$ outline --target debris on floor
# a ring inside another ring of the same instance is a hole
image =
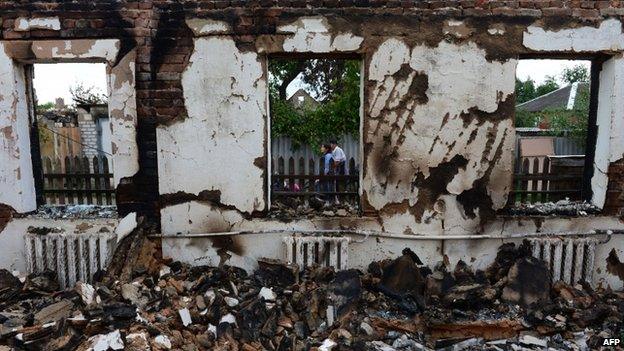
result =
[[[101,279],[91,284],[79,283],[72,289],[59,291],[52,272],[29,275],[24,283],[7,270],[0,270],[0,344],[18,349],[39,350],[243,350],[384,350],[591,350],[605,337],[624,333],[624,293],[605,290],[594,290],[582,283],[572,286],[559,282],[552,284],[545,263],[530,257],[527,243],[517,247],[509,243],[502,246],[493,264],[485,271],[473,271],[469,265],[460,261],[453,268],[442,262],[429,269],[409,247],[397,259],[372,262],[367,273],[356,270],[335,271],[331,268],[313,267],[300,270],[297,266],[263,258],[254,274],[226,265],[220,267],[192,266],[152,256],[153,245],[133,246],[139,240],[131,234],[120,242],[126,260],[121,275],[97,274]],[[110,268],[119,270],[119,263]]]
[[[47,219],[78,219],[101,218],[117,218],[117,207],[109,205],[43,205],[39,207],[37,211],[31,214],[28,214],[29,217]]]
[[[548,202],[542,203],[538,202],[534,203],[524,203],[509,207],[506,211],[511,215],[518,216],[570,216],[575,217],[601,213],[599,208],[588,202],[572,201],[567,198],[556,202]]]
[[[319,216],[330,217],[346,217],[358,214],[358,206],[354,203],[346,201],[338,202],[323,199],[317,196],[312,196],[307,200],[295,197],[287,197],[279,198],[272,202],[272,207],[269,216],[272,218],[287,220],[291,220],[298,217],[315,217]]]

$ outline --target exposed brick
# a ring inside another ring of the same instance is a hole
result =
[[[419,20],[424,28],[430,15],[437,20],[441,17],[485,17],[494,15],[502,17],[558,17],[556,22],[564,23],[567,17],[574,21],[593,20],[609,16],[624,16],[624,1],[616,0],[589,1],[585,0],[431,0],[199,0],[193,1],[147,0],[92,1],[84,0],[63,1],[53,0],[23,1],[0,0],[0,23],[2,38],[7,40],[35,38],[119,38],[124,41],[124,48],[135,48],[137,52],[137,106],[141,173],[136,178],[145,186],[145,201],[154,203],[158,195],[157,179],[155,126],[159,121],[172,120],[185,113],[181,77],[186,68],[194,42],[184,24],[184,19],[195,17],[226,18],[237,33],[236,42],[250,48],[259,34],[274,34],[278,24],[287,23],[297,16],[327,15],[333,18],[354,18],[363,22],[362,30],[376,36],[395,35],[410,36],[413,29],[390,25],[386,28],[367,28],[366,18],[391,21],[401,17]],[[36,15],[60,16],[62,30],[57,32],[40,30],[19,33],[12,30],[16,17]],[[624,163],[611,166],[607,204],[617,212],[624,208]],[[528,21],[509,19],[510,23],[523,23]]]
[[[571,16],[572,14],[572,9],[566,8],[546,8],[542,9],[543,16],[551,16],[556,17],[560,16],[562,17],[567,16]]]

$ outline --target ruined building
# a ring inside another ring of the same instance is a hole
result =
[[[157,226],[154,240],[161,240],[163,255],[195,264],[216,265],[226,251],[230,264],[251,269],[257,257],[316,260],[315,241],[344,266],[362,268],[372,260],[395,256],[408,246],[427,262],[464,260],[481,269],[491,263],[501,242],[532,240],[535,254],[551,262],[553,272],[569,279],[588,277],[594,284],[622,288],[624,247],[622,212],[624,205],[624,3],[616,1],[540,0],[504,1],[280,0],[132,1],[0,1],[0,266],[25,271],[30,251],[53,250],[39,241],[25,243],[30,227],[47,228],[63,235],[107,236],[127,214],[136,213]],[[271,216],[269,124],[267,61],[273,57],[335,57],[361,60],[362,75],[359,192],[360,212],[344,216],[315,215],[289,218]],[[106,62],[117,216],[81,218],[47,218],[38,213],[39,167],[33,141],[29,65],[40,62]],[[592,205],[560,204],[547,211],[510,208],[514,168],[514,85],[517,61],[522,58],[580,58],[592,60],[592,72],[589,134],[581,198]]]

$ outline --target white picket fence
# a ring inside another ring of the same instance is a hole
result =
[[[288,160],[292,157],[295,161],[295,167],[298,168],[300,159],[306,160],[305,165],[305,169],[297,169],[296,174],[319,174],[318,169],[319,162],[314,163],[315,169],[310,173],[308,160],[319,160],[321,155],[319,150],[313,150],[310,145],[303,145],[297,149],[293,148],[293,143],[289,137],[278,137],[271,140],[271,157],[273,161],[273,173],[277,173],[277,160],[281,158],[285,160],[286,168]],[[338,139],[338,143],[345,153],[347,160],[354,159],[356,168],[360,166],[359,144],[359,136],[345,135]]]

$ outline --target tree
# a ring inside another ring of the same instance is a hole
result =
[[[568,84],[572,84],[578,82],[588,82],[590,79],[590,75],[587,67],[579,64],[572,67],[568,67],[564,69],[561,75],[561,80]]]
[[[274,60],[269,64],[270,79],[269,86],[271,114],[271,132],[273,136],[287,136],[291,138],[295,147],[307,144],[315,147],[327,139],[345,134],[357,134],[359,130],[360,82],[360,66],[359,61],[348,60],[320,59],[315,59],[303,62],[303,69],[299,71],[301,61],[285,62],[287,60]],[[307,105],[297,109],[286,99],[286,87],[299,75],[307,91],[322,103],[314,109]]]
[[[48,103],[38,104],[38,105],[36,109],[37,113],[42,113],[53,109],[55,105],[54,104],[53,102],[46,102]]]
[[[517,77],[515,83],[516,99],[516,103],[519,104],[534,99],[536,94],[535,87],[535,82],[529,77],[526,81],[521,81]]]
[[[82,104],[89,105],[98,104],[102,104],[106,103],[107,99],[105,95],[99,92],[97,88],[93,86],[85,87],[82,83],[78,83],[71,87],[70,88],[70,93],[73,99],[76,104]]]
[[[555,77],[548,75],[550,76],[546,76],[545,81],[541,84],[537,86],[536,91],[536,96],[534,97],[538,97],[546,94],[556,90],[560,88],[559,84],[557,82]]]

